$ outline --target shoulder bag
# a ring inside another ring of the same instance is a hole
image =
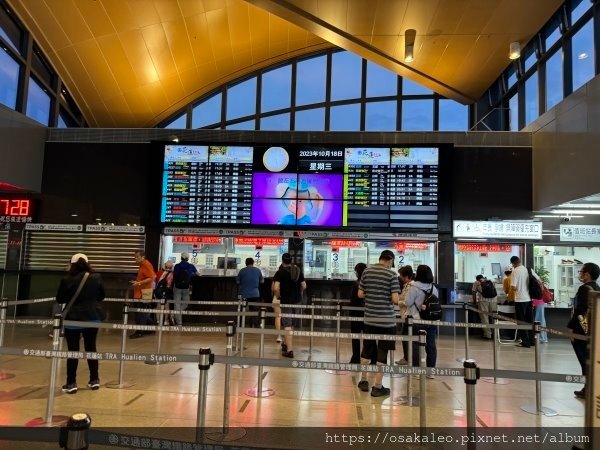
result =
[[[67,305],[63,310],[61,315],[63,320],[66,316],[68,312],[79,295],[86,281],[89,276],[89,272],[85,272],[81,281],[76,291],[71,299]]]

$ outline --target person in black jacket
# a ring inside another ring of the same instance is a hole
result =
[[[80,292],[72,303],[65,315],[65,320],[93,322],[101,322],[105,317],[100,303],[105,297],[105,291],[100,276],[92,272],[87,256],[82,253],[76,253],[71,259],[68,274],[61,280],[56,297],[57,303],[67,306],[75,294],[86,272],[90,273]],[[69,351],[80,351],[80,338],[83,336],[85,352],[95,352],[98,328],[88,328],[73,326],[65,326],[64,332]],[[78,359],[67,359],[67,377],[66,384],[62,387],[62,391],[71,394],[77,393],[76,375],[78,364]],[[98,369],[98,360],[87,360],[90,373],[88,387],[93,390],[99,389],[100,385]]]
[[[579,288],[576,294],[573,314],[567,326],[573,332],[579,334],[589,334],[588,330],[584,330],[578,317],[587,318],[588,314],[588,303],[589,299],[588,295],[590,291],[599,291],[600,287],[597,282],[600,275],[600,268],[597,264],[591,263],[584,263],[579,272],[579,280],[583,283]],[[582,369],[582,374],[586,376],[587,341],[576,339],[571,339],[574,350]],[[574,391],[574,395],[579,398],[585,398],[585,385],[580,391]]]

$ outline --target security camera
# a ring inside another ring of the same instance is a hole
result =
[[[563,220],[565,222],[570,222],[571,220],[571,218],[569,217],[564,217]]]

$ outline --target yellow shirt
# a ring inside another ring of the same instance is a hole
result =
[[[515,294],[514,289],[511,285],[511,276],[509,275],[504,278],[503,283],[503,290],[507,295],[507,300],[510,302],[514,302],[515,298]]]

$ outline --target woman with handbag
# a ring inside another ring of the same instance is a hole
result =
[[[105,297],[105,291],[100,276],[92,272],[87,256],[82,253],[77,253],[71,258],[68,273],[61,281],[56,296],[56,301],[60,304],[67,304],[62,312],[63,319],[72,321],[101,322],[104,318],[104,313],[101,302]],[[80,351],[80,338],[83,337],[85,352],[96,352],[96,341],[98,328],[91,328],[72,326],[64,326],[64,333],[69,351]],[[78,364],[78,359],[67,359],[67,379],[62,391],[72,395],[77,392],[76,376]],[[90,374],[88,387],[93,390],[99,389],[100,385],[98,369],[98,360],[87,360]]]
[[[579,334],[589,335],[589,330],[587,329],[588,305],[588,295],[590,291],[600,291],[600,286],[596,283],[600,275],[600,268],[597,264],[591,263],[585,263],[579,271],[579,280],[583,283],[579,288],[575,296],[574,309],[572,317],[566,326],[574,333]],[[582,369],[582,374],[586,375],[587,341],[572,338],[571,341],[574,351]],[[574,395],[579,398],[585,398],[585,386],[580,391],[574,391]]]

